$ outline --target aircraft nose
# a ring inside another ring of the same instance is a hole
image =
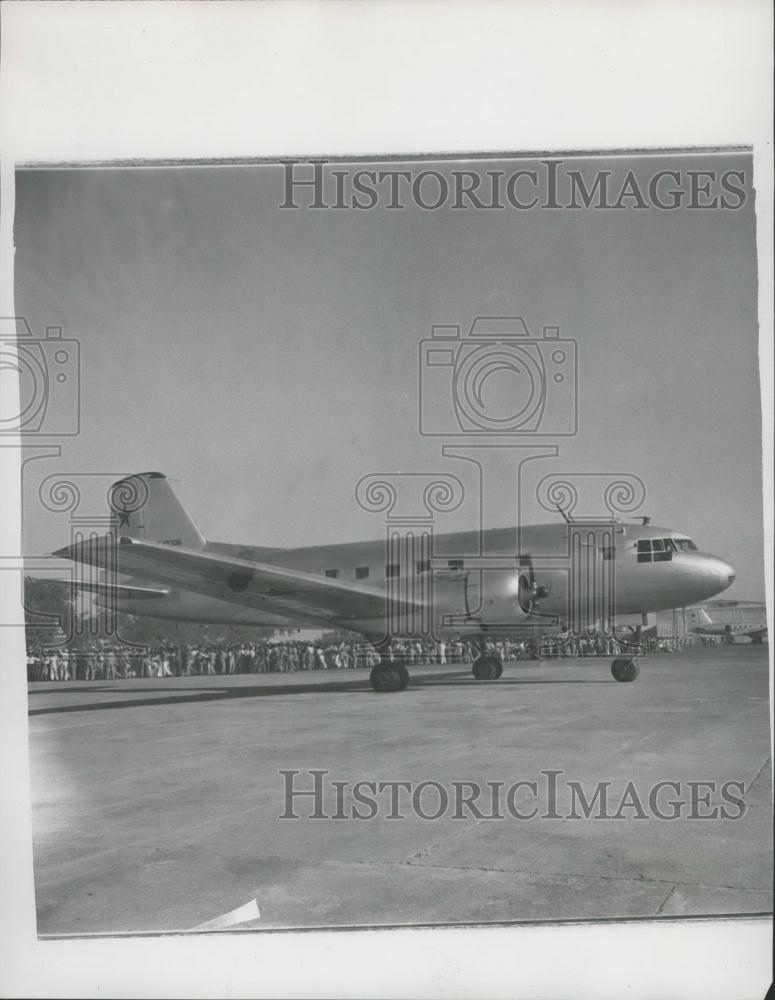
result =
[[[735,581],[736,577],[735,569],[729,564],[723,560],[713,557],[711,571],[713,576],[718,580],[719,590],[725,590]]]

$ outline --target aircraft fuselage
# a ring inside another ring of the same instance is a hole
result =
[[[471,630],[526,627],[561,628],[612,619],[616,616],[651,612],[698,603],[723,591],[734,579],[734,569],[718,557],[699,551],[683,533],[650,525],[594,524],[555,524],[444,534],[420,539],[376,540],[285,549],[207,542],[204,550],[243,559],[272,564],[326,578],[357,582],[384,594],[388,606],[390,595],[418,597],[432,611],[434,634],[462,634]],[[204,622],[287,627],[320,626],[320,617],[300,611],[286,617],[269,608],[265,611],[174,587],[150,608],[146,601],[121,599],[117,609],[133,614],[151,614],[155,617]],[[346,623],[349,628],[369,635],[385,631],[385,620],[354,619]],[[395,621],[392,634],[415,634],[418,622]]]

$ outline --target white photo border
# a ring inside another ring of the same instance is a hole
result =
[[[372,2],[192,2],[3,3],[0,85],[4,131],[0,170],[2,261],[0,288],[2,315],[13,316],[13,171],[18,164],[214,162],[285,156],[470,155],[471,151],[599,151],[753,147],[757,221],[765,552],[773,552],[772,67],[772,9],[765,0],[621,3],[610,0],[517,0],[509,3],[430,0],[376,0]],[[759,919],[634,921],[512,927],[336,931],[178,936],[36,940],[35,932],[23,628],[2,628],[0,730],[6,766],[1,777],[5,818],[0,843],[2,991],[7,996],[114,996],[549,997],[724,997],[764,995],[771,971],[771,921]],[[20,550],[19,449],[2,447],[2,552]],[[2,598],[5,615],[21,604],[6,574]],[[772,630],[773,566],[765,560],[769,634]],[[770,710],[772,719],[772,656],[770,652]]]

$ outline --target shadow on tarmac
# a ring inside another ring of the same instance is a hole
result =
[[[355,692],[371,696],[379,694],[371,689],[367,674],[358,679],[318,683],[273,684],[269,685],[232,687],[202,690],[193,688],[181,689],[150,687],[122,689],[129,697],[120,700],[80,702],[76,704],[58,705],[30,709],[28,714],[32,716],[96,710],[118,709],[158,705],[165,706],[176,704],[295,694]],[[405,695],[425,686],[452,687],[485,687],[493,685],[512,687],[542,686],[548,684],[602,684],[617,683],[612,679],[591,678],[577,679],[548,678],[544,679],[505,677],[492,681],[476,681],[470,675],[462,677],[460,672],[411,677],[409,687],[401,694]],[[53,689],[43,688],[29,691],[29,695],[48,694],[92,694],[115,690],[114,684],[82,685]],[[155,696],[145,698],[131,697],[136,693],[153,692]]]

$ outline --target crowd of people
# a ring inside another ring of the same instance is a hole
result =
[[[350,641],[328,642],[302,642],[289,640],[278,642],[257,642],[236,644],[220,643],[198,646],[170,642],[145,649],[99,641],[80,649],[55,648],[30,650],[27,660],[29,680],[108,680],[136,677],[172,677],[206,675],[257,674],[320,670],[346,670],[372,667],[380,663],[380,656],[373,646]],[[468,653],[468,645],[424,642],[393,642],[386,655],[392,659],[400,658],[409,664],[460,663]]]
[[[149,648],[101,641],[77,648],[55,647],[30,649],[27,658],[28,679],[32,681],[111,680],[137,677],[156,678],[208,675],[287,673],[300,671],[370,669],[380,662],[380,655],[372,645],[350,641],[310,642],[288,640],[232,644],[221,642],[198,646],[166,642]],[[481,652],[498,658],[505,662],[566,657],[611,656],[639,652],[678,652],[698,637],[644,637],[638,646],[633,639],[596,632],[578,636],[565,634],[544,637],[539,646],[534,639],[487,641],[483,644],[460,641],[392,641],[386,654],[391,659],[400,660],[410,666],[437,664],[450,665],[469,663]],[[710,644],[712,637],[701,637],[702,646]]]

